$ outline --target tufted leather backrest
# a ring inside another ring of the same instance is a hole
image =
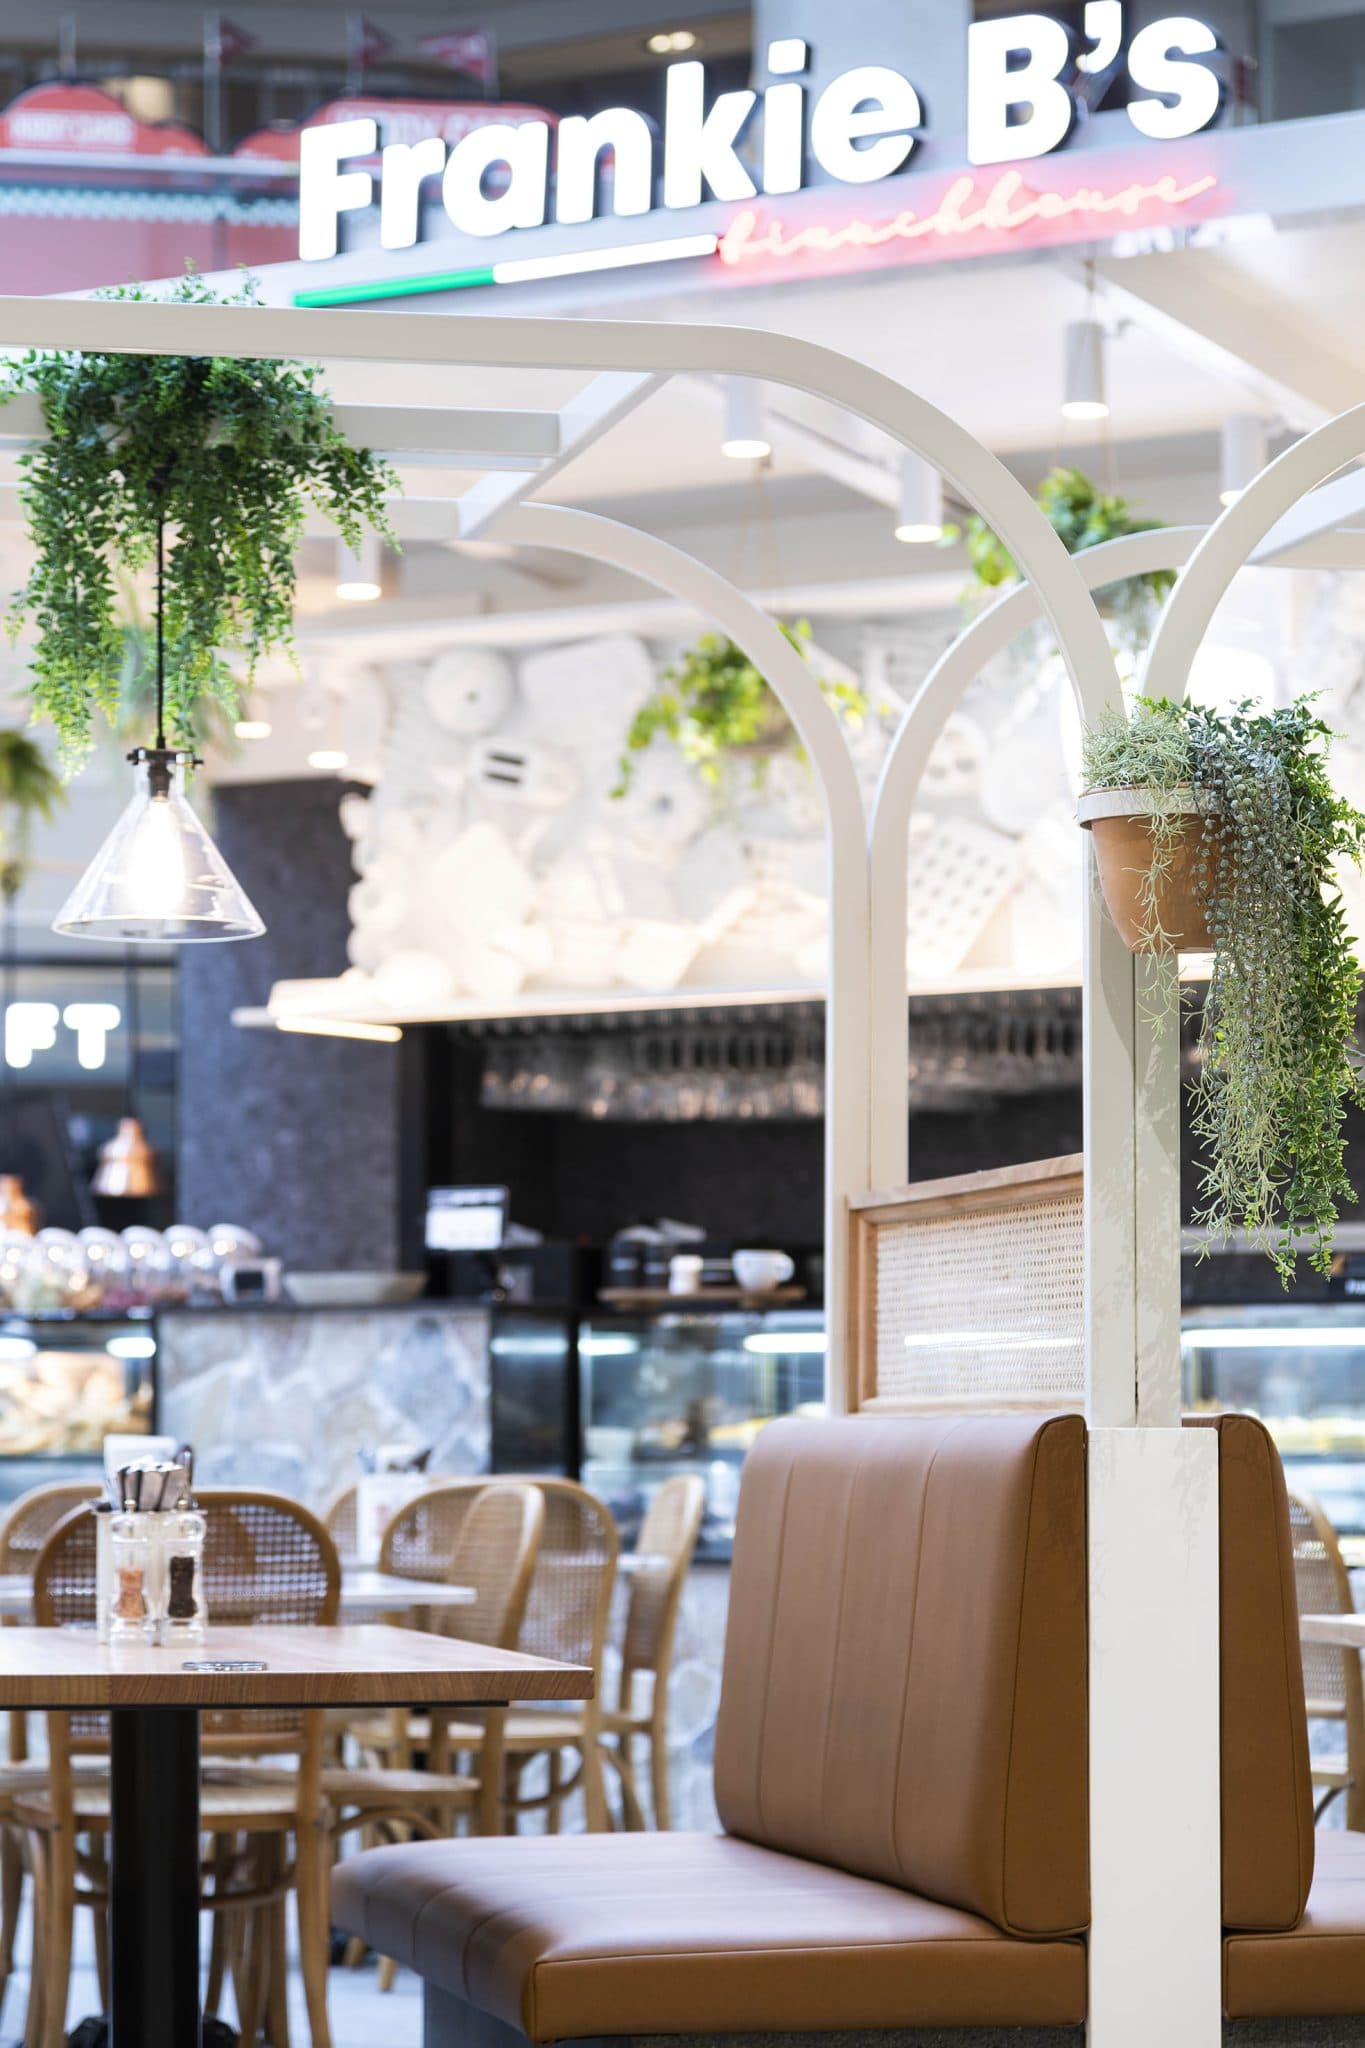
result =
[[[1287,1493],[1279,1454],[1263,1423],[1243,1414],[1195,1420],[1192,1425],[1216,1427],[1219,1439],[1222,1885],[1224,1924],[1240,1931],[1285,1931],[1297,1926],[1305,1907],[1313,1874],[1314,1832],[1309,1753]]]
[[[747,1461],[739,1511],[715,1762],[717,1805],[727,1832],[980,1913],[1008,1931],[1047,1936],[1082,1930],[1088,1921],[1085,1489],[1085,1428],[1081,1418],[994,1415],[780,1421],[765,1428]]]

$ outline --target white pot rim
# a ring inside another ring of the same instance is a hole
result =
[[[1077,822],[1086,829],[1095,821],[1119,817],[1149,817],[1161,809],[1179,815],[1200,815],[1193,788],[1186,788],[1174,793],[1174,798],[1160,798],[1149,786],[1137,786],[1093,789],[1083,792],[1077,802]]]

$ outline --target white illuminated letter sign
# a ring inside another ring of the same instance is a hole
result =
[[[738,201],[756,197],[756,186],[734,148],[756,104],[758,95],[751,89],[720,94],[708,110],[705,105],[705,67],[697,60],[670,65],[667,72],[663,190],[663,204],[670,208],[698,206],[703,196],[703,181],[717,200]]]
[[[386,146],[382,152],[381,241],[383,247],[396,249],[414,246],[419,236],[421,187],[425,179],[442,176],[446,162],[446,144],[440,136],[430,136],[410,145],[400,143]]]
[[[373,155],[378,147],[378,130],[374,119],[360,118],[348,121],[303,128],[299,137],[299,255],[305,261],[335,257],[338,247],[338,221],[341,214],[370,206],[373,195],[373,178],[364,169],[341,173],[339,164],[348,157]]]
[[[64,1025],[76,1035],[78,1065],[93,1072],[105,1066],[108,1035],[118,1028],[122,1014],[117,1006],[107,1003],[72,1003],[63,1008],[62,1019]]]
[[[1130,120],[1143,135],[1160,140],[1183,138],[1208,126],[1216,119],[1222,104],[1222,84],[1204,59],[1218,52],[1218,40],[1210,26],[1195,19],[1176,16],[1152,23],[1135,34],[1129,49],[1128,68],[1133,85],[1157,97],[1130,99],[1127,110]]]
[[[19,1001],[9,1004],[6,1010],[4,1031],[6,1064],[13,1068],[26,1068],[31,1065],[34,1052],[50,1050],[55,1044],[59,1012],[56,1004],[40,1001]]]
[[[1123,15],[1122,0],[1086,0],[1083,20],[1084,34],[1093,47],[1076,58],[1077,70],[1088,74],[1101,74],[1109,70],[1121,54],[1123,35]]]
[[[1058,147],[1068,137],[1075,118],[1075,102],[1060,76],[1071,59],[1070,39],[1064,27],[1055,20],[1035,13],[973,23],[968,28],[968,158],[975,165],[1038,157]],[[1010,119],[1026,108],[1023,118]]]
[[[512,125],[498,123],[486,125],[465,135],[452,151],[446,167],[442,187],[445,210],[458,232],[490,237],[514,228],[542,226],[546,217],[549,141],[549,125],[541,120]],[[494,194],[484,191],[487,174],[495,165],[507,166],[506,188]]]
[[[818,97],[811,119],[811,149],[817,161],[826,172],[846,183],[869,183],[891,175],[910,157],[922,118],[920,99],[912,84],[901,74],[884,66],[865,66],[852,69],[835,78]]]
[[[650,211],[653,195],[653,135],[649,122],[636,110],[614,107],[589,118],[574,115],[560,120],[556,136],[556,220],[562,223],[586,223],[595,216],[598,165],[603,152],[610,150],[613,164],[611,212],[618,215],[638,215]]]

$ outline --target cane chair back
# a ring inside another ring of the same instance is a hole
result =
[[[96,1621],[96,1560],[97,1520],[87,1495],[80,1505],[72,1507],[51,1529],[38,1552],[34,1568],[34,1617],[38,1626],[93,1626]],[[108,1747],[108,1717],[104,1712],[91,1712],[49,1717],[50,1727],[55,1721],[64,1729],[66,1745],[72,1753],[97,1753]]]
[[[1319,1813],[1341,1791],[1346,1795],[1346,1826],[1365,1826],[1365,1693],[1359,1651],[1305,1640],[1302,1651],[1308,1720],[1340,1725],[1345,1751],[1334,1756],[1316,1755],[1312,1758],[1314,1784],[1322,1794],[1318,1804]],[[1319,1503],[1310,1494],[1289,1494],[1289,1508],[1299,1614],[1354,1613],[1355,1607],[1350,1579],[1335,1530]]]
[[[341,1559],[350,1559],[356,1555],[358,1543],[358,1488],[353,1482],[336,1494],[324,1511],[322,1518]]]
[[[16,1500],[0,1524],[0,1575],[33,1575],[38,1555],[48,1535],[74,1509],[89,1504],[99,1490],[88,1481],[83,1483],[66,1482],[42,1486],[26,1493]]]
[[[340,1592],[340,1566],[334,1543],[320,1519],[300,1502],[275,1492],[208,1488],[196,1496],[206,1522],[203,1568],[204,1596],[210,1623],[224,1626],[287,1625],[332,1625],[337,1621]],[[248,1713],[214,1712],[200,1715],[204,1748],[221,1750],[295,1747],[308,1720],[301,1713],[252,1711]]]
[[[666,1686],[681,1598],[700,1531],[705,1502],[705,1482],[699,1473],[673,1475],[662,1484],[649,1504],[636,1546],[636,1568],[631,1575],[623,1640],[620,1704],[630,1708],[635,1673],[653,1673],[656,1690]]]
[[[513,1647],[518,1642],[545,1519],[545,1503],[538,1488],[529,1484],[460,1484],[432,1489],[400,1510],[385,1530],[379,1569],[401,1576],[436,1579],[475,1590],[475,1602],[452,1612],[441,1610],[425,1618],[423,1625],[433,1631],[499,1647]]]
[[[563,1479],[540,1479],[535,1482],[544,1499],[545,1515],[540,1547],[530,1586],[518,1647],[531,1654],[592,1667],[600,1676],[619,1549],[615,1520],[604,1502],[578,1483]]]
[[[487,1478],[473,1477],[432,1485],[396,1511],[384,1529],[380,1547],[379,1570],[401,1577],[445,1583],[473,1583],[459,1578],[451,1569],[464,1526],[481,1494],[491,1489]],[[462,1635],[466,1632],[462,1625],[453,1632]]]

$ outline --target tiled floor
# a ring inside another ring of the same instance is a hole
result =
[[[333,2048],[420,2048],[422,2027],[420,1984],[410,1973],[400,1972],[392,1992],[380,1993],[373,1960],[360,1970],[334,1969],[330,1977],[329,2004]],[[78,1950],[68,2014],[71,2025],[100,2009],[88,1925],[77,1934]],[[27,1999],[27,1971],[19,1971],[9,1985],[0,2015],[0,2048],[19,2048]],[[301,1983],[296,1968],[291,1971],[290,2015],[292,2048],[310,2048]],[[205,1922],[202,1947],[207,1950],[208,1928]],[[26,1932],[19,1953],[27,1955]]]

